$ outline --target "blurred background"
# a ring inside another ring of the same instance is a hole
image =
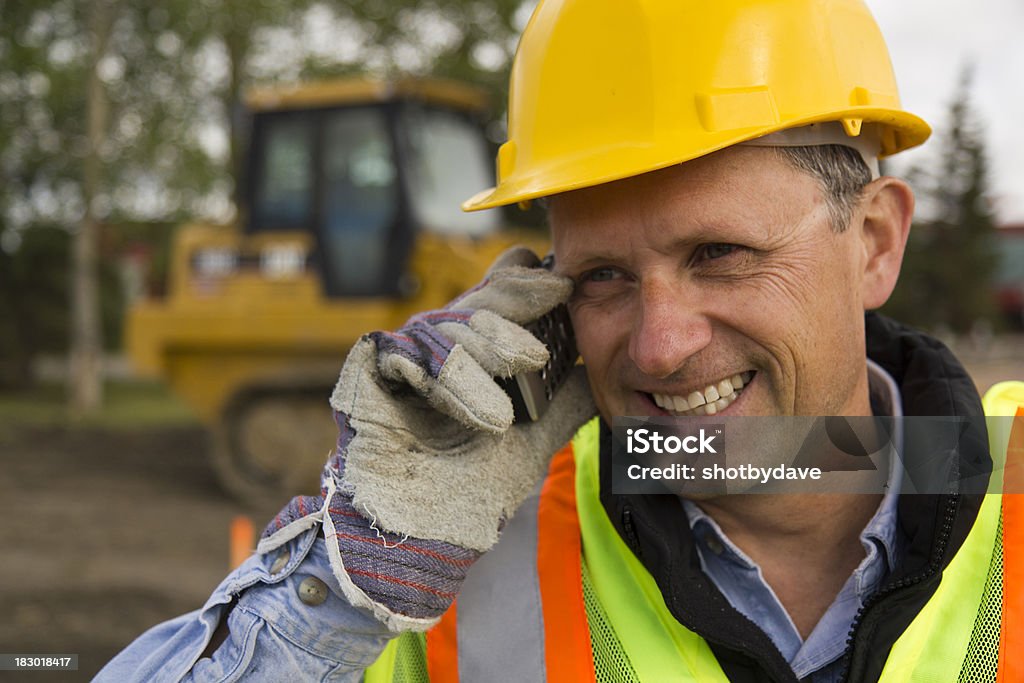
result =
[[[490,184],[496,145],[504,139],[505,89],[514,46],[536,0],[350,0],[338,3],[219,0],[57,0],[46,2],[0,0],[0,508],[4,558],[0,565],[0,653],[78,653],[78,674],[17,674],[16,680],[86,680],[144,628],[200,605],[231,566],[231,552],[251,550],[260,528],[291,495],[315,489],[316,474],[335,437],[326,401],[348,346],[366,330],[397,327],[410,313],[442,304],[475,282],[495,254],[516,241],[544,249],[543,215],[537,210],[460,214],[458,202]],[[892,161],[884,171],[909,178],[920,200],[900,286],[885,312],[939,335],[963,357],[981,391],[1000,379],[1024,378],[1024,175],[1021,95],[1013,87],[1024,67],[1024,9],[1010,0],[869,2],[890,44],[906,107],[932,123],[936,133],[924,148]]]

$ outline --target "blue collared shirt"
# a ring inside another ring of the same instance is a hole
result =
[[[842,674],[840,662],[853,621],[865,600],[875,592],[894,567],[903,541],[897,522],[897,505],[902,473],[899,457],[889,457],[890,466],[886,492],[878,509],[859,536],[866,555],[849,578],[806,640],[802,639],[792,620],[770,586],[765,581],[760,567],[729,539],[714,520],[692,501],[682,501],[692,530],[703,570],[735,608],[756,624],[768,635],[800,679],[807,677],[814,683],[834,683]],[[869,374],[873,404],[896,418],[902,415],[899,390],[892,378],[881,368],[869,360]]]

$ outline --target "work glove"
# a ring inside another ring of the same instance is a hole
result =
[[[337,445],[323,472],[321,496],[295,498],[268,527],[257,551],[269,552],[317,523],[322,523],[333,571],[346,597],[353,605],[368,608],[392,630],[423,630],[431,627],[452,603],[473,561],[497,542],[500,530],[545,474],[549,458],[596,412],[582,367],[574,368],[539,421],[513,424],[513,403],[495,379],[541,369],[549,357],[545,345],[523,327],[568,299],[573,283],[542,268],[536,254],[519,247],[500,256],[482,283],[441,310],[413,316],[397,333],[375,332],[364,336],[350,351],[330,401],[340,430]]]

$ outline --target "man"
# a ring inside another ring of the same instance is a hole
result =
[[[965,371],[939,342],[867,312],[884,304],[896,283],[915,201],[905,182],[878,174],[877,159],[924,142],[930,129],[900,107],[885,46],[866,8],[857,0],[740,1],[654,0],[544,0],[523,35],[512,76],[509,140],[498,153],[499,184],[466,203],[469,210],[546,198],[553,236],[554,272],[520,249],[504,256],[482,284],[443,310],[414,317],[402,331],[368,335],[349,353],[332,400],[341,433],[319,496],[296,498],[267,529],[256,555],[225,580],[202,610],[154,628],[109,664],[100,680],[361,680],[371,680],[560,681],[995,681],[1000,622],[999,497],[972,493],[902,496],[895,468],[884,494],[725,495],[694,499],[613,493],[608,477],[611,422],[615,416],[982,415],[981,403]],[[582,361],[539,421],[513,424],[512,405],[494,378],[537,370],[548,357],[543,345],[522,327],[567,300]],[[962,444],[965,465],[991,468],[985,442],[975,439]]]

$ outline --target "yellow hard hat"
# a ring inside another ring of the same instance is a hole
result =
[[[931,130],[921,118],[902,110],[887,48],[875,21],[861,0],[541,0],[524,32],[513,64],[509,95],[509,140],[500,147],[497,159],[497,186],[477,194],[462,205],[468,211],[515,203],[634,176],[682,162],[774,132],[820,122],[839,122],[848,136],[858,136],[866,122],[878,131],[883,157],[923,143]]]

